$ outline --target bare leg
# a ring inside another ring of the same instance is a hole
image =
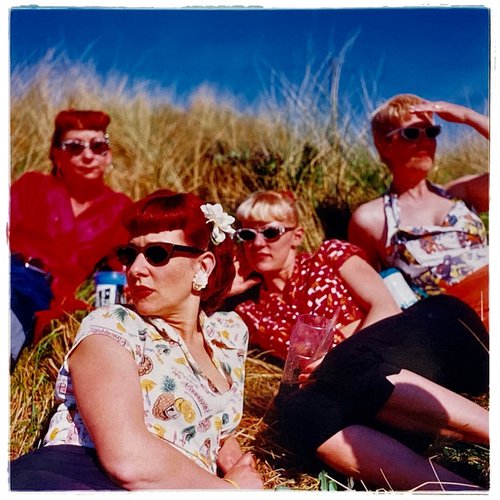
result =
[[[354,425],[348,427],[337,433],[320,446],[317,451],[318,457],[327,464],[336,470],[347,475],[363,481],[369,486],[398,491],[419,490],[461,491],[476,489],[481,489],[468,481],[423,457],[392,438],[368,427]]]
[[[391,396],[377,416],[377,420],[400,429],[426,433],[432,435],[450,436],[458,439],[481,444],[489,444],[489,412],[477,404],[427,379],[407,370],[403,370],[399,373],[387,377],[394,384],[395,388]]]

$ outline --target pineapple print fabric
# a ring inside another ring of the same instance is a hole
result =
[[[421,227],[400,227],[400,209],[397,195],[390,193],[384,196],[384,207],[387,226],[386,254],[385,259],[388,266],[398,268],[405,274],[409,281],[431,295],[444,292],[449,285],[455,285],[475,271],[488,264],[488,251],[486,230],[479,216],[467,207],[462,200],[454,199],[454,204],[441,225]],[[443,197],[450,198],[443,190],[428,182],[430,189]]]
[[[91,335],[105,335],[111,337],[131,353],[136,363],[143,393],[145,424],[150,432],[169,443],[208,471],[216,474],[216,459],[221,442],[235,430],[242,417],[244,380],[244,369],[248,340],[248,329],[235,312],[215,313],[208,317],[202,311],[200,320],[206,344],[216,367],[229,380],[230,388],[226,393],[219,393],[213,384],[199,369],[187,349],[182,339],[170,325],[158,317],[146,320],[132,310],[119,305],[96,309],[84,319],[74,343],[59,372],[55,390],[56,397],[61,403],[52,419],[43,445],[73,444],[90,447],[94,446],[78,412],[72,386],[71,375],[68,371],[68,356],[83,339]]]

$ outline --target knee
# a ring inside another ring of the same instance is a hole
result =
[[[352,474],[353,470],[357,468],[358,457],[357,444],[366,442],[369,432],[367,427],[360,425],[351,425],[346,427],[332,436],[318,447],[316,451],[318,458],[340,472]]]

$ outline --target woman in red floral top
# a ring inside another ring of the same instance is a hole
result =
[[[288,337],[298,315],[312,312],[332,318],[338,308],[337,333],[333,347],[323,360],[310,365],[300,377],[301,384],[294,387],[282,386],[275,402],[284,438],[302,454],[313,453],[339,472],[363,481],[365,485],[378,488],[390,486],[394,490],[425,489],[473,490],[475,485],[425,458],[420,454],[429,443],[428,438],[444,435],[485,445],[489,444],[488,411],[458,393],[479,394],[488,391],[488,335],[480,319],[468,305],[453,297],[442,295],[423,300],[401,313],[378,274],[364,259],[362,251],[351,244],[334,240],[324,242],[313,255],[297,252],[305,232],[299,224],[297,208],[290,193],[260,192],[252,195],[239,206],[237,215],[242,227],[237,232],[244,256],[238,264],[232,293],[240,293],[250,286],[260,282],[258,297],[241,303],[235,308],[250,328],[250,341],[282,359],[286,358]]]

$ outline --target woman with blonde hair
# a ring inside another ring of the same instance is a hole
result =
[[[434,122],[434,115],[446,121],[467,125],[487,139],[489,138],[489,121],[487,117],[467,107],[443,101],[429,101],[411,94],[402,94],[393,97],[379,107],[372,116],[372,131],[374,143],[382,161],[386,164],[392,176],[392,182],[386,194],[362,205],[354,212],[349,225],[349,241],[364,249],[369,261],[375,268],[394,267],[400,269],[409,283],[430,295],[445,293],[453,294],[470,304],[488,326],[489,297],[488,248],[486,229],[478,213],[487,211],[489,204],[489,173],[463,176],[441,187],[427,180],[434,166],[437,139],[442,127]]]
[[[288,193],[258,192],[249,196],[237,209],[237,218],[242,226],[235,233],[241,243],[244,262],[239,265],[232,292],[244,290],[248,274],[253,273],[249,286],[260,278],[260,288],[256,299],[242,302],[235,308],[250,328],[250,341],[280,359],[286,359],[291,330],[299,314],[312,313],[336,319],[336,334],[330,350],[323,360],[308,366],[295,387],[282,386],[275,402],[284,439],[300,454],[314,454],[337,471],[361,480],[370,487],[389,487],[395,490],[467,490],[477,488],[468,481],[423,457],[421,453],[429,441],[440,435],[488,445],[488,411],[460,394],[482,394],[488,390],[488,336],[479,318],[469,306],[454,297],[442,295],[428,298],[401,312],[379,275],[366,261],[362,250],[348,243],[335,240],[325,241],[316,252],[306,253],[300,250],[304,230],[300,225],[294,200]]]

